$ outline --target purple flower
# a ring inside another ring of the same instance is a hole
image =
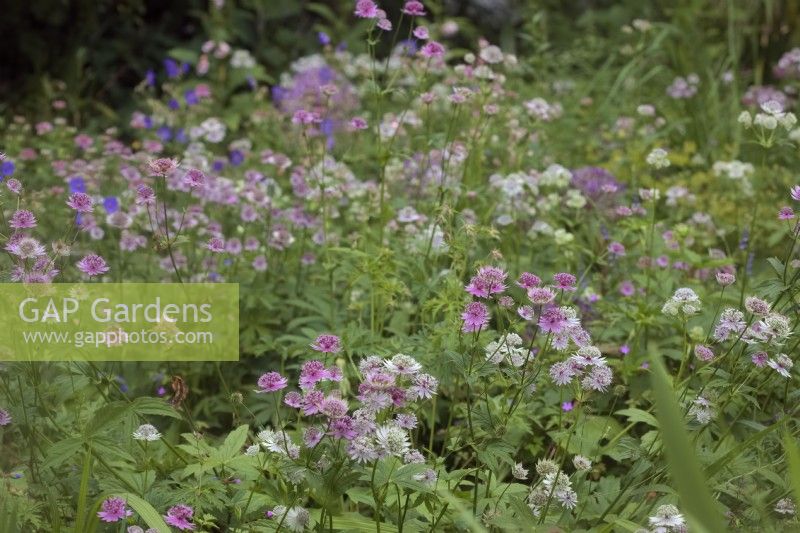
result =
[[[778,220],[790,220],[795,218],[795,214],[792,208],[788,206],[784,206],[779,210],[778,215]]]
[[[635,293],[635,287],[631,281],[626,280],[619,284],[619,293],[626,297],[632,297]]]
[[[462,331],[466,333],[481,331],[489,322],[489,311],[486,305],[480,302],[472,302],[467,305],[461,316],[463,322]]]
[[[532,303],[539,305],[543,305],[548,303],[554,300],[556,295],[550,288],[546,287],[535,287],[530,289],[529,289],[527,294]]]
[[[567,273],[558,273],[553,275],[553,279],[555,283],[555,287],[562,290],[567,291],[575,291],[576,289],[575,285],[577,281],[574,275]]]
[[[66,203],[70,208],[80,213],[89,213],[93,211],[93,200],[88,194],[81,192],[78,192],[71,194]]]
[[[137,192],[135,202],[138,205],[151,205],[155,204],[156,197],[154,192],[152,188],[146,185],[141,185],[137,188]]]
[[[572,177],[571,184],[578,189],[595,204],[608,205],[614,198],[617,192],[624,188],[609,171],[599,167],[582,167],[572,171]]]
[[[98,255],[94,254],[90,254],[83,257],[76,265],[80,271],[89,276],[96,276],[108,272],[109,268],[104,259]]]
[[[184,504],[180,504],[170,508],[164,518],[166,523],[182,531],[185,530],[194,530],[196,526],[191,522],[194,512],[192,508]]]
[[[222,238],[216,237],[212,237],[206,244],[207,249],[214,253],[221,253],[225,251],[225,244]]]
[[[126,508],[126,502],[122,498],[114,497],[109,497],[102,504],[101,510],[96,514],[105,522],[117,522],[127,517],[132,516],[133,512]]]
[[[148,161],[148,169],[152,176],[153,175],[167,176],[177,169],[178,165],[176,160],[168,158],[159,158],[159,159]]]
[[[421,2],[414,0],[407,1],[402,9],[402,13],[413,17],[418,16],[424,16],[426,15],[423,4]]]
[[[508,274],[498,267],[487,266],[479,268],[477,275],[473,277],[465,288],[467,292],[476,297],[483,298],[487,298],[493,294],[501,293],[506,290],[505,280]]]
[[[571,401],[563,401],[561,405],[562,410],[566,412],[573,410],[575,404]]]
[[[264,393],[273,392],[285,388],[288,384],[288,380],[277,372],[269,372],[264,374],[259,378],[257,383],[260,389],[256,393]]]
[[[710,348],[706,346],[701,344],[697,344],[694,349],[695,356],[700,360],[706,362],[712,360],[714,357],[714,352]]]
[[[330,334],[321,334],[316,338],[315,342],[310,345],[313,350],[325,353],[338,353],[341,349],[341,342],[338,336]]]
[[[793,200],[798,201],[800,202],[800,185],[794,185],[790,190],[790,195]]]
[[[9,226],[14,229],[27,229],[37,227],[37,222],[36,218],[32,212],[27,210],[16,210],[13,214],[9,221]]]
[[[199,187],[203,184],[205,180],[205,176],[203,172],[198,169],[192,168],[187,171],[183,178],[183,183],[191,188],[195,188]]]
[[[440,58],[444,56],[445,50],[444,46],[439,43],[435,41],[430,41],[421,48],[420,53],[423,57],[430,58]]]
[[[310,389],[314,387],[317,382],[327,379],[329,374],[321,361],[312,360],[304,363],[299,380],[299,384],[302,389]]]
[[[624,256],[626,253],[625,246],[620,243],[615,241],[608,245],[608,250],[610,254],[617,256]]]
[[[357,17],[370,19],[378,17],[378,8],[376,4],[371,0],[358,0],[356,4],[355,12],[354,12]]]
[[[531,289],[540,285],[542,280],[537,276],[529,272],[523,272],[519,277],[517,281],[518,286],[527,290]]]
[[[734,283],[736,279],[734,275],[730,273],[722,272],[717,272],[716,275],[716,279],[719,285],[724,286],[722,287],[728,286]]]
[[[12,421],[12,417],[8,411],[4,409],[0,408],[0,426],[5,426],[9,425]]]
[[[544,312],[543,312],[538,323],[541,330],[545,332],[551,332],[555,334],[559,334],[565,330],[569,324],[569,318],[565,312],[560,308],[554,307]]]

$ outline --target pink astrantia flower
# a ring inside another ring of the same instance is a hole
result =
[[[316,338],[315,342],[310,345],[313,350],[325,353],[338,353],[341,349],[341,342],[338,336],[330,334],[321,334]]]
[[[476,297],[483,298],[487,298],[493,294],[501,293],[506,290],[505,280],[507,276],[506,272],[499,268],[491,266],[486,266],[479,268],[477,275],[473,276],[469,284],[464,288],[467,292]]]
[[[795,214],[792,208],[788,206],[784,206],[779,210],[778,215],[778,220],[790,220],[795,218]]]
[[[206,244],[207,249],[214,253],[221,253],[225,251],[225,244],[222,238],[216,237],[212,237]]]
[[[734,283],[736,279],[734,275],[729,273],[723,272],[718,272],[716,275],[716,279],[719,285],[724,286],[722,287],[728,286]]]
[[[420,53],[423,57],[430,58],[440,58],[444,56],[445,50],[443,45],[435,41],[430,41],[421,48]]]
[[[626,252],[624,245],[618,242],[613,242],[608,245],[608,250],[610,254],[617,256],[624,256]]]
[[[159,158],[148,162],[148,169],[152,176],[153,175],[167,176],[177,169],[178,165],[176,160],[168,158]]]
[[[790,190],[790,194],[791,198],[795,200],[800,202],[800,185],[794,185]]]
[[[464,311],[461,316],[463,321],[462,331],[468,333],[481,331],[489,322],[489,311],[486,305],[480,302],[472,302],[466,306]]]
[[[575,285],[577,281],[574,275],[567,273],[558,273],[553,275],[553,279],[555,283],[555,287],[562,290],[567,291],[575,291],[576,289]]]
[[[137,189],[136,197],[135,202],[138,205],[151,205],[155,204],[156,197],[154,192],[152,188],[146,185],[140,185]]]
[[[37,227],[37,222],[36,218],[32,212],[27,210],[16,210],[13,214],[8,223],[11,228],[16,229],[27,229]]]
[[[327,379],[329,374],[323,363],[320,361],[313,360],[304,363],[299,380],[300,389],[310,389],[314,387],[317,382]]]
[[[89,254],[82,258],[76,265],[80,271],[89,276],[96,276],[108,272],[109,268],[104,259],[98,255],[94,254]]]
[[[522,288],[526,289],[531,289],[540,285],[542,280],[537,276],[529,272],[523,272],[519,277],[517,281],[517,285]]]
[[[0,426],[6,426],[12,423],[12,417],[8,411],[4,409],[0,408]]]
[[[542,331],[558,334],[564,331],[569,324],[569,318],[565,312],[560,308],[554,307],[544,312],[543,312],[538,324]]]
[[[93,211],[93,200],[89,195],[81,192],[78,192],[71,194],[66,203],[70,208],[80,213],[89,213]]]
[[[295,391],[291,391],[285,395],[284,399],[284,403],[289,406],[297,409],[298,408],[302,407],[302,397],[299,393]]]
[[[378,14],[378,8],[376,4],[371,0],[359,0],[356,4],[355,12],[354,12],[357,17],[370,19],[377,18]]]
[[[117,497],[109,497],[102,504],[101,510],[97,514],[103,521],[111,523],[120,521],[127,517],[132,516],[132,510],[127,509],[125,500]]]
[[[550,302],[554,300],[556,295],[550,288],[546,287],[534,287],[528,290],[528,296],[532,303],[539,305],[543,305]]]
[[[414,0],[410,0],[405,3],[401,13],[411,16],[425,16],[426,14],[422,2]]]
[[[192,168],[187,171],[183,178],[183,183],[191,188],[195,188],[199,187],[203,184],[205,180],[205,176],[203,172],[198,169]]]
[[[277,372],[269,372],[264,374],[259,378],[257,383],[260,389],[256,393],[264,393],[273,392],[285,388],[288,384],[288,380]]]
[[[363,130],[368,127],[368,123],[364,118],[360,117],[355,117],[350,120],[350,125],[353,130]]]
[[[191,522],[194,512],[192,508],[184,504],[180,504],[170,508],[165,516],[163,517],[166,523],[182,531],[185,530],[194,530],[196,526]]]
[[[413,35],[418,39],[423,40],[427,40],[429,37],[429,30],[424,26],[417,26],[413,31]]]
[[[21,194],[22,190],[22,184],[17,178],[12,178],[7,181],[6,185],[9,190],[17,195]]]

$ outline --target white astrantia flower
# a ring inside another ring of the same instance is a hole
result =
[[[389,456],[402,457],[410,448],[410,444],[408,435],[406,431],[394,424],[389,423],[378,427],[375,431],[375,442],[378,453],[382,456]]]
[[[160,439],[161,435],[157,429],[153,425],[147,424],[143,424],[136,429],[133,433],[133,438],[137,440],[148,441],[156,441]]]
[[[649,524],[658,528],[662,528],[661,531],[678,531],[686,525],[684,517],[674,505],[662,505],[658,507],[654,516],[649,517]]]
[[[655,148],[647,155],[646,159],[646,163],[656,169],[660,169],[669,167],[671,163],[670,162],[667,151],[661,148]]]
[[[776,504],[774,508],[776,512],[780,514],[792,516],[796,514],[796,507],[793,501],[789,498],[781,498]]]
[[[512,469],[512,476],[517,479],[522,480],[528,479],[529,470],[523,467],[522,463],[516,463]]]
[[[701,309],[701,305],[699,297],[691,288],[678,288],[671,298],[666,302],[662,308],[662,313],[671,316],[675,316],[681,313],[688,316],[698,313]]]
[[[489,343],[485,348],[485,355],[487,360],[493,363],[498,364],[507,359],[514,366],[519,367],[523,365],[528,357],[528,349],[524,347],[522,338],[517,333],[508,333],[497,340]]]

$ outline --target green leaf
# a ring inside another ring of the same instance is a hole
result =
[[[692,446],[684,425],[681,411],[660,356],[656,355],[653,359],[652,381],[657,409],[657,414],[669,470],[686,513],[698,522],[705,529],[712,531],[725,531],[725,525],[718,511],[717,503],[710,494],[707,481],[704,477],[701,466]]]
[[[800,502],[800,449],[798,446],[797,440],[792,438],[790,434],[786,433],[784,436],[784,446],[786,453],[791,486],[794,493],[794,498],[796,502]]]
[[[247,438],[248,430],[248,425],[241,425],[227,436],[219,450],[220,457],[224,459],[231,459],[241,454],[242,450]]]
[[[649,413],[640,409],[632,408],[620,410],[614,414],[625,416],[631,422],[641,422],[657,428],[658,424],[656,417]]]
[[[752,435],[747,439],[743,441],[738,445],[727,452],[713,463],[706,468],[704,473],[707,478],[711,478],[726,466],[732,460],[740,455],[744,451],[753,447],[756,443],[776,429],[784,423],[783,418],[777,422],[759,432]]]
[[[181,415],[168,403],[163,399],[152,397],[139,397],[134,400],[132,407],[133,411],[138,414],[143,415],[164,416],[174,418],[181,418]]]
[[[43,466],[45,468],[53,468],[59,466],[69,459],[73,458],[78,450],[80,450],[84,441],[80,438],[68,438],[55,443],[48,449]]]

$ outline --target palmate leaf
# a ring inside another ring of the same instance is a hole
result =
[[[667,374],[660,357],[656,355],[653,359],[653,367],[652,380],[659,424],[670,473],[682,503],[682,508],[689,517],[694,519],[693,530],[724,531],[725,527],[716,502],[709,493],[707,480],[704,478],[702,468],[688,437],[679,405],[675,397]]]

